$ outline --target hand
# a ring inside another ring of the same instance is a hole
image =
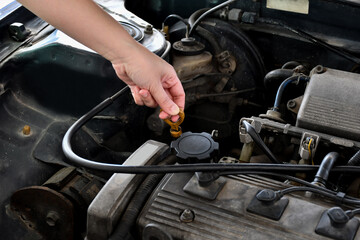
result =
[[[167,118],[171,115],[173,121],[178,120],[176,116],[179,112],[179,108],[184,109],[185,99],[184,91],[180,82],[172,66],[167,63],[159,57],[149,51],[140,44],[136,42],[118,22],[104,11],[92,0],[79,0],[73,1],[67,0],[65,4],[63,0],[17,0],[32,11],[47,21],[51,24],[90,48],[91,48],[110,61],[111,61],[116,72],[119,77],[130,86],[134,99],[137,104],[152,107],[159,105],[163,110],[158,117],[163,118]]]
[[[136,104],[141,105],[145,105],[149,107],[155,107],[159,105],[163,110],[159,115],[160,118],[165,119],[171,116],[172,121],[177,121],[178,117],[176,116],[179,112],[179,108],[183,110],[185,103],[185,94],[182,86],[172,66],[159,57],[149,51],[141,45],[137,43],[135,43],[130,55],[117,60],[112,61],[115,70],[119,78],[129,85]]]

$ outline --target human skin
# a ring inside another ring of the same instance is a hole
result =
[[[170,117],[175,122],[180,109],[184,109],[185,101],[185,94],[182,86],[172,66],[162,59],[149,51],[131,37],[121,25],[91,0],[17,0],[23,5],[35,14],[73,38],[95,51],[111,62],[119,78],[129,85],[136,104],[151,107],[155,107],[159,105],[163,110],[159,116],[162,119]]]

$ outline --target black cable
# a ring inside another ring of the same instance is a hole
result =
[[[348,216],[350,219],[354,217],[355,215],[360,214],[360,208],[357,209],[349,210],[345,212]]]
[[[236,1],[238,0],[229,0],[227,1],[222,3],[210,9],[205,12],[198,18],[197,19],[191,27],[189,32],[189,36],[191,36],[192,32],[194,31],[201,21],[209,15],[223,8]]]
[[[124,173],[141,174],[173,173],[190,172],[232,171],[232,172],[236,171],[240,172],[247,171],[261,171],[268,172],[266,171],[285,172],[287,173],[292,172],[314,172],[318,170],[319,165],[304,165],[282,164],[226,164],[222,163],[214,164],[182,164],[170,166],[125,166],[117,164],[112,164],[97,162],[80,157],[73,152],[71,145],[71,139],[75,132],[78,130],[95,115],[113,102],[117,98],[126,92],[129,88],[126,86],[111,97],[106,99],[83,116],[78,120],[69,128],[64,137],[62,143],[62,148],[65,155],[70,161],[76,165],[91,169],[112,172]],[[360,167],[356,166],[340,166],[332,168],[330,172],[353,173],[360,173]]]
[[[189,37],[190,25],[185,19],[180,16],[176,14],[172,14],[168,16],[164,19],[163,23],[163,27],[165,26],[167,21],[172,18],[178,19],[179,20],[185,24],[186,26],[186,38],[188,38]]]
[[[322,190],[329,193],[336,194],[336,192],[313,184],[309,182],[299,178],[293,176],[277,173],[271,172],[251,171],[244,171],[240,172],[236,171],[235,172],[227,171],[225,172],[219,172],[218,175],[220,176],[237,175],[241,174],[242,175],[250,174],[259,175],[267,175],[289,180],[303,185],[309,187],[313,187],[313,188]]]
[[[293,28],[289,26],[284,23],[270,19],[262,18],[260,18],[256,21],[263,23],[275,25],[280,26],[304,38],[313,43],[323,47],[338,55],[343,57],[348,60],[352,61],[353,63],[360,64],[360,58],[357,57],[349,53],[336,48],[333,46],[303,31],[296,29]]]
[[[276,195],[277,194],[279,199],[283,196],[290,193],[295,192],[302,191],[306,191],[318,194],[326,197],[335,201],[339,201],[339,197],[335,194],[327,193],[329,192],[324,191],[324,189],[318,189],[311,187],[305,187],[301,186],[299,187],[292,187],[282,190],[276,191]],[[341,198],[341,202],[345,204],[356,205],[360,205],[360,200],[353,199],[349,199],[349,198],[345,196]]]
[[[270,150],[265,144],[259,135],[256,131],[254,127],[249,123],[246,121],[241,122],[244,124],[246,131],[252,138],[253,140],[256,144],[268,157],[273,163],[277,163],[279,164],[282,163],[278,160],[277,159]]]
[[[279,87],[277,92],[273,108],[274,111],[279,111],[280,104],[282,99],[282,96],[288,84],[299,81],[309,81],[310,79],[310,77],[303,75],[298,75],[296,76],[292,76],[284,80]]]

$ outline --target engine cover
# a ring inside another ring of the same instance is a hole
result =
[[[297,126],[307,129],[334,135],[336,136],[359,141],[360,137],[360,75],[352,73],[331,69],[324,69],[323,72],[313,74],[309,84],[306,89],[304,96],[297,118]]]
[[[274,220],[246,211],[258,191],[265,188],[270,189],[278,189],[290,186],[280,182],[262,177],[245,175],[237,176],[221,177],[225,183],[213,201],[203,196],[201,192],[212,191],[209,187],[198,187],[197,192],[186,191],[193,175],[194,174],[168,174],[154,192],[144,208],[138,219],[138,230],[142,235],[142,239],[245,239],[315,239],[329,239],[315,233],[316,227],[323,213],[332,206],[327,204],[324,200],[302,195],[285,195],[289,202],[279,220]]]

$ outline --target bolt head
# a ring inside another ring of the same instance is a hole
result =
[[[287,104],[287,107],[291,109],[295,108],[296,106],[296,102],[292,100],[289,100]]]
[[[193,221],[195,217],[195,215],[193,211],[189,209],[185,209],[181,214],[180,217],[180,221],[183,222],[188,223]]]
[[[49,211],[47,215],[45,221],[46,219],[46,224],[47,222],[48,226],[52,227],[56,225],[57,222],[60,218],[59,214],[57,212],[53,211]]]

